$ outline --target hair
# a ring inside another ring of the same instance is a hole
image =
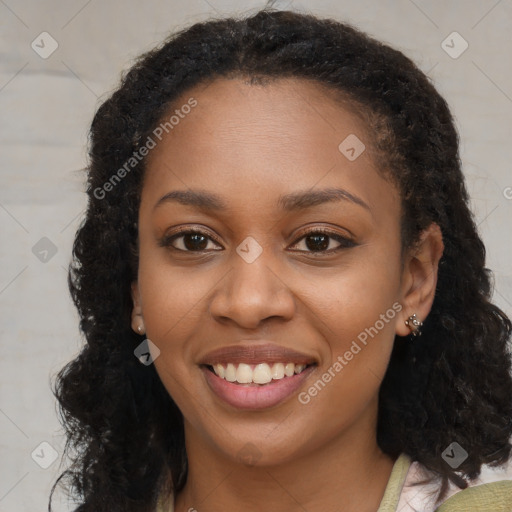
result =
[[[160,46],[139,57],[131,69],[123,75],[119,88],[98,108],[91,126],[87,180],[88,209],[75,237],[68,278],[71,295],[78,310],[85,343],[79,355],[59,372],[53,388],[67,437],[65,453],[72,462],[53,485],[49,506],[58,483],[77,499],[78,511],[153,511],[160,494],[181,491],[187,479],[187,467],[182,414],[162,384],[153,365],[143,366],[133,353],[144,338],[131,330],[131,283],[136,280],[138,264],[138,212],[146,158],[142,158],[119,180],[112,182],[113,174],[129,161],[178,98],[194,86],[222,78],[248,77],[252,83],[283,78],[310,80],[363,109],[379,169],[397,185],[402,201],[401,238],[403,250],[414,246],[423,230],[435,222],[443,232],[444,252],[439,264],[436,295],[421,337],[413,343],[397,335],[387,371],[379,391],[377,442],[383,452],[395,458],[403,452],[432,472],[441,484],[438,498],[443,498],[450,480],[461,489],[480,474],[482,464],[502,465],[510,458],[512,427],[512,385],[510,347],[511,321],[492,302],[491,272],[485,267],[485,249],[470,209],[459,157],[458,138],[448,106],[425,75],[406,56],[349,25],[294,12],[265,9],[247,17],[207,20],[170,35]],[[440,455],[453,442],[459,443],[469,454],[455,471]]]

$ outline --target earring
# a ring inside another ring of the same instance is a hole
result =
[[[416,314],[412,314],[405,322],[405,323],[411,330],[411,332],[412,336],[416,337],[421,335],[421,328],[423,324],[417,317]]]
[[[142,335],[146,332],[145,331],[143,326],[142,324],[137,327],[137,329],[138,333]]]

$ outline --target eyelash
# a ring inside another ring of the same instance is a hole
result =
[[[318,234],[327,236],[337,241],[340,245],[339,247],[325,251],[300,251],[316,256],[329,255],[354,246],[358,245],[350,239],[332,231],[322,228],[314,228],[302,234],[293,245],[298,245],[296,244],[309,236]],[[198,253],[213,252],[210,250],[206,250],[206,249],[195,251],[179,249],[171,245],[173,241],[185,235],[191,235],[198,234],[210,239],[219,245],[221,244],[208,233],[199,229],[187,229],[187,228],[170,235],[165,236],[160,240],[159,245],[173,250],[188,253]]]

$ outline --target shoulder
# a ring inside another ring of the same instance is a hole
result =
[[[502,480],[499,481],[473,486],[460,491],[445,501],[436,511],[439,512],[465,512],[470,510],[481,512],[512,512],[512,480]]]
[[[467,489],[461,489],[450,482],[447,494],[441,503],[435,501],[439,491],[440,479],[436,479],[435,475],[422,466],[418,461],[411,463],[401,491],[400,498],[397,509],[403,512],[466,512],[470,511],[481,512],[512,512],[512,460],[508,466],[493,469],[483,465],[480,477],[468,483]],[[433,477],[429,483],[414,485],[419,481],[429,477]]]

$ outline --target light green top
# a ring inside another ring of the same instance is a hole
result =
[[[446,500],[437,508],[435,512],[512,512],[512,480],[503,480],[495,482],[484,483],[460,490]],[[401,454],[395,462],[382,500],[377,512],[396,512],[402,490],[405,482],[406,476],[412,461],[406,454]]]
[[[476,485],[457,492],[446,500],[437,508],[435,512],[512,512],[512,480],[504,480],[495,482]],[[412,461],[408,455],[402,453],[394,463],[384,494],[377,512],[396,512],[408,471]],[[156,512],[174,512],[174,506],[171,499],[169,505],[164,505],[163,500],[159,505]]]
[[[483,484],[468,488],[460,491],[445,501],[437,510],[437,512],[466,512],[470,511],[481,512],[512,512],[512,480],[503,480],[495,482]]]
[[[410,466],[412,461],[408,455],[402,453],[395,462],[382,499],[377,512],[395,512],[399,502],[401,492]]]

